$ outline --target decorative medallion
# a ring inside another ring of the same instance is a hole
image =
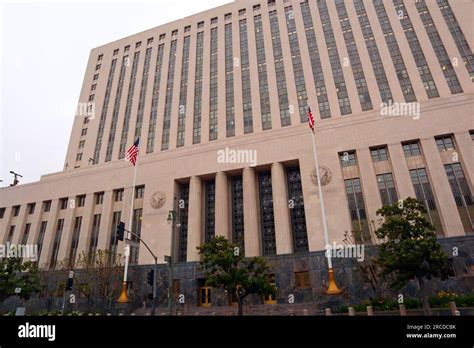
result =
[[[329,168],[325,166],[319,166],[319,172],[320,176],[321,186],[325,186],[329,184],[332,178],[332,174]],[[313,169],[311,173],[311,179],[313,183],[313,184],[317,185],[317,178],[316,169]]]
[[[154,209],[159,209],[163,207],[166,201],[166,197],[165,193],[161,192],[162,191],[157,191],[151,196],[150,201],[150,206]]]

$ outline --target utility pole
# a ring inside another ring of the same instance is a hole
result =
[[[173,201],[173,210],[169,211],[167,221],[172,224],[171,231],[171,245],[170,256],[165,256],[165,261],[169,262],[169,275],[168,298],[168,305],[169,315],[172,316],[173,304],[172,292],[173,290],[173,280],[175,257],[175,230],[177,225],[176,222],[179,217],[177,203],[177,199],[175,194]]]

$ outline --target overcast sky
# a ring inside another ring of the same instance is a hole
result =
[[[91,0],[70,1],[52,0],[24,1],[0,0],[1,31],[0,36],[0,173],[1,187],[12,183],[11,170],[23,175],[22,183],[37,181],[41,175],[62,170],[75,111],[90,49],[104,44],[171,21],[231,2],[232,0]]]

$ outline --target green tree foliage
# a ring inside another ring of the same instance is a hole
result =
[[[268,276],[269,272],[269,267],[265,259],[260,257],[245,258],[240,251],[238,245],[231,243],[225,238],[221,236],[217,236],[207,243],[197,248],[202,256],[201,264],[204,268],[206,279],[206,285],[222,289],[226,291],[229,296],[233,296],[237,301],[238,311],[239,316],[243,315],[243,301],[249,294],[267,295],[275,292],[276,288],[270,281]]]
[[[448,278],[448,267],[447,256],[443,251],[441,246],[437,241],[433,226],[428,222],[424,215],[426,211],[424,205],[415,199],[409,197],[403,201],[385,206],[378,210],[377,214],[382,216],[385,220],[383,224],[375,233],[378,238],[384,241],[380,246],[377,262],[381,267],[383,275],[388,275],[392,276],[391,288],[400,289],[412,279],[416,279],[419,284],[425,315],[431,315],[428,299],[429,295],[427,292],[426,281],[434,277],[444,279]]]
[[[19,257],[8,257],[0,260],[0,301],[3,301],[10,296],[15,295],[15,288],[21,288],[21,292],[17,295],[24,299],[28,299],[33,292],[40,292],[40,271],[34,266],[32,262],[28,261],[23,262],[23,259]]]

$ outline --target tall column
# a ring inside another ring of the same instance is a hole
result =
[[[273,203],[276,241],[277,255],[292,253],[292,236],[288,202],[288,197],[285,171],[281,163],[273,163],[271,167]]]
[[[258,206],[257,193],[257,186],[256,175],[254,169],[249,167],[243,168],[243,197],[244,219],[244,228],[245,250],[245,256],[250,257],[261,255],[261,242],[259,230]]]
[[[229,199],[228,180],[227,175],[223,172],[217,172],[215,180],[216,180],[215,215],[215,232],[216,236],[223,236],[229,240],[232,240],[231,236],[229,222]]]
[[[393,172],[397,186],[400,200],[409,197],[415,198],[416,197],[412,182],[410,176],[407,164],[402,149],[401,144],[400,143],[388,145],[389,153],[392,162],[396,165],[393,165]]]
[[[187,254],[187,262],[195,261],[199,261],[199,256],[198,252],[197,247],[201,245],[202,237],[201,239],[202,229],[202,187],[201,178],[194,176],[190,179],[189,205],[188,224]]]
[[[434,138],[421,140],[422,149],[424,154],[431,183],[432,188],[437,201],[437,207],[439,211],[444,232],[446,237],[465,235],[464,229],[460,217],[447,177],[444,167],[441,161],[440,155],[435,142]]]

